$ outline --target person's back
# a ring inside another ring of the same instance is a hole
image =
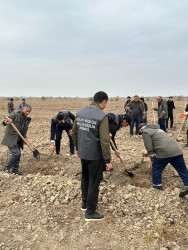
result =
[[[96,211],[98,200],[99,189],[104,161],[105,161],[107,170],[111,170],[112,166],[110,162],[111,158],[110,151],[110,142],[108,126],[108,117],[103,111],[106,106],[108,99],[108,95],[102,91],[98,91],[94,96],[94,101],[88,106],[86,106],[78,110],[74,124],[72,132],[72,136],[77,153],[81,161],[82,169],[82,178],[81,182],[82,198],[82,204],[81,209],[86,211],[85,218],[86,221],[99,220],[103,219],[104,215],[97,213]]]
[[[106,115],[101,109],[97,107],[95,103],[90,104],[92,105],[86,106],[78,110],[76,117],[78,129],[78,148],[79,156],[83,159],[91,160],[102,159],[102,153],[100,144],[99,131],[99,125]]]
[[[170,163],[176,170],[180,176],[185,186],[185,190],[179,193],[179,197],[185,197],[188,193],[188,171],[183,157],[183,153],[178,144],[175,140],[166,134],[163,130],[159,129],[159,125],[147,125],[143,122],[139,127],[139,132],[142,136],[147,153],[143,154],[147,157],[149,156],[151,161],[152,176],[153,186],[156,189],[162,190],[162,173],[166,166]]]
[[[175,156],[183,154],[177,142],[166,133],[158,127],[160,126],[158,125],[147,125],[144,129],[142,135],[143,135],[143,139],[146,146],[147,147],[148,140],[149,140],[146,134],[149,135],[152,141],[153,147],[157,158],[166,158]]]

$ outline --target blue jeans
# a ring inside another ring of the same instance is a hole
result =
[[[141,116],[139,115],[137,116],[132,116],[132,121],[130,127],[130,135],[133,135],[133,132],[134,124],[136,124],[136,135],[138,135],[139,131],[139,129],[138,128],[141,121]]]
[[[158,119],[158,124],[160,125],[160,129],[164,131],[165,133],[166,131],[166,119]]]
[[[175,168],[182,180],[186,188],[188,188],[188,170],[186,167],[183,155],[180,155],[178,156],[166,158],[156,158],[152,164],[152,173],[153,187],[157,189],[162,189],[162,182],[161,177],[163,169],[164,170],[168,163],[169,163]]]
[[[73,154],[74,154],[74,146],[72,138],[69,134],[69,130],[72,129],[72,125],[70,125],[65,128],[60,127],[60,126],[56,128],[56,137],[55,141],[56,151],[57,156],[60,152],[60,147],[61,143],[62,135],[63,130],[65,130],[67,134],[69,139],[70,149],[70,153]]]

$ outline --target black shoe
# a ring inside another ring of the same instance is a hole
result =
[[[82,202],[81,210],[84,211],[86,211],[87,207],[86,208],[86,203],[84,202]]]
[[[96,212],[95,213],[91,215],[87,213],[85,215],[85,221],[99,221],[103,219],[104,219],[104,215],[102,214],[100,214]]]
[[[10,169],[9,169],[5,167],[2,169],[2,172],[5,172],[10,173]]]
[[[104,179],[103,178],[100,182],[100,184],[104,183],[105,184],[109,184],[107,183],[109,182]]]
[[[22,176],[24,174],[22,172],[18,171],[12,171],[11,173],[13,174]]]
[[[187,144],[185,145],[184,146],[184,147],[188,147],[188,144]]]
[[[179,193],[179,197],[182,198],[184,198],[187,194],[188,196],[188,189],[185,190]]]

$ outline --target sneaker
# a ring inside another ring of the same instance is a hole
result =
[[[187,194],[188,196],[188,189],[185,190],[179,193],[179,197],[182,198],[184,198]]]
[[[104,219],[104,215],[102,214],[100,214],[96,212],[93,212],[95,213],[91,215],[87,213],[85,215],[85,221],[99,221],[103,219]]]
[[[130,137],[133,137],[132,133],[131,135],[130,133]]]
[[[188,144],[187,144],[185,145],[184,146],[184,147],[188,147]]]
[[[86,208],[86,203],[84,202],[82,202],[81,210],[84,211],[86,211],[87,207]]]
[[[104,179],[103,178],[100,182],[100,184],[104,183],[105,184],[109,184],[107,183],[109,182]]]

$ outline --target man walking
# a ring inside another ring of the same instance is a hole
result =
[[[27,117],[30,112],[31,112],[31,108],[29,105],[25,105],[22,109],[11,113],[7,120],[6,118],[2,120],[2,125],[7,126],[5,132],[4,136],[1,143],[7,146],[11,154],[11,156],[7,163],[3,169],[3,171],[9,172],[20,175],[22,174],[19,170],[19,165],[21,154],[20,148],[21,149],[23,150],[23,145],[24,147],[23,141],[16,132],[11,125],[12,122],[24,137],[27,142],[28,140],[26,136],[29,124],[31,120],[31,118]]]
[[[166,132],[166,120],[168,117],[168,113],[167,102],[164,100],[163,100],[161,96],[158,96],[157,101],[158,99],[158,108],[154,108],[155,111],[158,111],[158,124],[159,124],[161,129],[165,132]]]
[[[8,103],[8,112],[9,114],[15,110],[14,105],[13,101],[14,103],[14,99],[12,97]]]
[[[145,119],[145,113],[144,106],[139,100],[139,99],[138,95],[135,95],[134,98],[134,100],[129,103],[127,109],[129,113],[130,111],[130,113],[132,120],[130,127],[130,136],[133,136],[133,130],[135,123],[136,125],[136,135],[138,135],[139,131],[138,127],[142,119]]]
[[[168,121],[170,117],[170,128],[174,127],[173,126],[173,109],[175,109],[174,100],[173,102],[173,98],[174,97],[170,96],[168,102],[167,100],[168,114],[168,118],[166,120],[166,128],[168,128]]]
[[[74,145],[73,143],[71,133],[72,135],[72,125],[71,119],[74,123],[75,117],[70,111],[62,110],[54,116],[51,120],[51,137],[50,150],[51,152],[55,150],[53,149],[56,148],[56,154],[59,155],[62,136],[62,132],[65,130],[67,134],[69,139],[70,151],[70,155],[73,155],[74,153]],[[55,139],[55,143],[54,145],[54,141]]]
[[[188,170],[186,167],[182,151],[179,146],[177,142],[166,133],[158,127],[160,125],[148,125],[141,123],[139,127],[144,143],[145,147],[147,151],[146,157],[149,156],[151,160],[152,172],[153,187],[156,189],[162,190],[162,182],[161,175],[166,166],[170,163],[173,166],[180,176],[185,186],[185,191],[180,192],[179,197],[183,197],[188,194]]]
[[[108,117],[103,111],[105,108],[108,100],[108,96],[105,92],[99,91],[94,96],[94,101],[88,106],[86,106],[78,110],[75,121],[73,127],[72,136],[77,153],[81,160],[82,170],[81,191],[82,189],[82,210],[86,210],[85,219],[87,221],[92,221],[102,220],[104,217],[104,215],[97,213],[96,209],[98,201],[99,188],[102,170],[103,170],[103,158],[109,171],[112,167],[110,161],[111,157],[110,152],[110,141],[108,125]]]

